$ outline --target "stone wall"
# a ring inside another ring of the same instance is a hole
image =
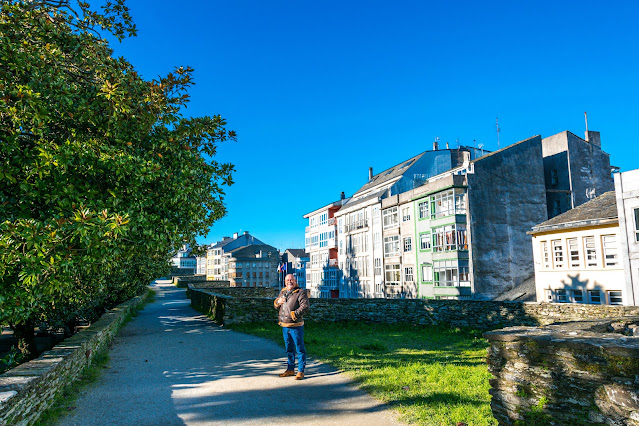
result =
[[[206,282],[207,280],[205,275],[195,275],[191,274],[187,275],[181,275],[175,274],[171,277],[174,285],[181,288],[186,288],[189,283],[195,283]],[[228,287],[228,281],[208,281],[210,282],[221,283],[226,282]]]
[[[515,327],[484,333],[485,337],[490,341],[488,356],[489,369],[495,378],[490,380],[492,400],[491,407],[494,415],[501,425],[524,424],[542,424],[573,425],[586,424],[639,425],[639,337],[624,337],[638,334],[639,316],[624,319],[574,322],[535,328]]]
[[[387,323],[403,323],[460,327],[470,327],[480,330],[490,330],[510,326],[533,326],[550,324],[559,321],[572,321],[639,315],[639,307],[573,304],[477,301],[402,299],[317,299],[310,299],[311,309],[305,318],[309,321],[357,321]],[[224,289],[198,289],[190,285],[188,292],[192,305],[202,312],[209,314],[215,307],[216,313],[215,317],[218,322],[227,324],[244,322],[276,320],[277,315],[273,307],[273,300],[277,294],[275,289],[228,288]],[[261,292],[274,290],[270,296]]]
[[[64,386],[76,379],[84,368],[91,364],[92,358],[109,344],[119,329],[128,314],[134,311],[143,304],[146,294],[124,303],[109,311],[88,328],[65,340],[36,359],[18,366],[0,375],[0,425],[23,425],[32,424],[52,403],[55,397]]]

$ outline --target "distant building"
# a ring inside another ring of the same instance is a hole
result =
[[[228,260],[228,278],[231,287],[278,287],[278,277],[277,268],[280,258],[279,251],[275,248],[269,245],[259,244],[255,244],[230,250],[226,255]]]
[[[193,274],[196,272],[197,262],[196,257],[191,255],[191,249],[187,245],[183,245],[183,246],[176,254],[171,260],[173,269],[178,269],[180,273],[189,274]]]
[[[639,169],[620,173],[615,173],[614,178],[616,198],[619,219],[621,250],[621,257],[624,270],[624,274],[626,285],[627,297],[631,305],[639,305]]]
[[[282,262],[286,264],[286,270],[287,274],[293,274],[295,277],[300,288],[306,288],[306,266],[310,259],[310,255],[302,249],[287,249],[282,256]]]
[[[620,240],[620,231],[615,191],[610,191],[594,199],[533,227],[531,233],[534,258],[537,301],[565,303],[581,303],[623,305],[634,305],[634,296],[625,283]]]
[[[240,247],[258,244],[264,244],[262,241],[250,235],[249,231],[244,231],[243,234],[234,233],[232,237],[223,237],[223,240],[216,243],[210,246],[207,251],[207,270],[206,272],[207,280],[228,280],[228,267],[227,262],[228,258],[227,253]]]

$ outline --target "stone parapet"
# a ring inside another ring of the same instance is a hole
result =
[[[487,359],[490,371],[494,377],[490,380],[491,406],[494,415],[501,425],[526,424],[542,424],[573,425],[586,424],[639,425],[639,337],[632,337],[638,329],[639,317],[627,317],[614,320],[605,320],[572,322],[541,327],[513,327],[484,333],[490,344]]]
[[[44,410],[52,404],[56,395],[68,384],[77,379],[84,368],[90,365],[93,357],[108,345],[116,334],[126,317],[144,303],[145,294],[121,304],[106,313],[88,328],[65,340],[36,359],[18,366],[0,375],[0,425],[26,425],[34,423]]]
[[[559,321],[572,321],[639,315],[639,307],[573,304],[512,302],[404,299],[326,299],[310,298],[311,309],[305,318],[311,321],[357,321],[387,323],[403,323],[473,328],[479,330],[491,330],[511,326],[533,326],[550,324]],[[189,296],[194,304],[210,307],[210,302],[203,302],[202,299],[224,296],[217,303],[224,303],[229,305],[225,310],[223,322],[228,323],[275,320],[277,316],[274,312],[272,302],[277,294],[277,289],[259,288],[200,288],[196,285],[189,285]],[[197,308],[208,314],[210,310]]]

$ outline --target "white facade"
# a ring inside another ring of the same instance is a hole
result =
[[[534,233],[532,239],[534,258],[536,290],[538,301],[561,303],[584,303],[618,305],[631,305],[633,300],[625,285],[621,253],[619,226],[614,220],[610,223],[574,228],[567,228],[551,231]]]
[[[305,249],[310,259],[306,264],[305,272],[306,276],[304,280],[306,288],[312,298],[325,298],[338,297],[339,286],[341,273],[338,267],[337,248],[337,224],[335,214],[346,200],[342,199],[303,216],[310,221],[305,230]]]
[[[621,255],[623,263],[627,293],[633,297],[634,301],[632,304],[639,305],[639,169],[615,174],[614,175],[615,190],[619,220],[621,244]]]

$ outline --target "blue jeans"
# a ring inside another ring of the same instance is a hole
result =
[[[298,372],[304,372],[306,361],[306,352],[304,342],[304,326],[298,327],[282,327],[287,357],[287,370],[293,371],[295,367],[295,354],[297,351],[298,357]]]

